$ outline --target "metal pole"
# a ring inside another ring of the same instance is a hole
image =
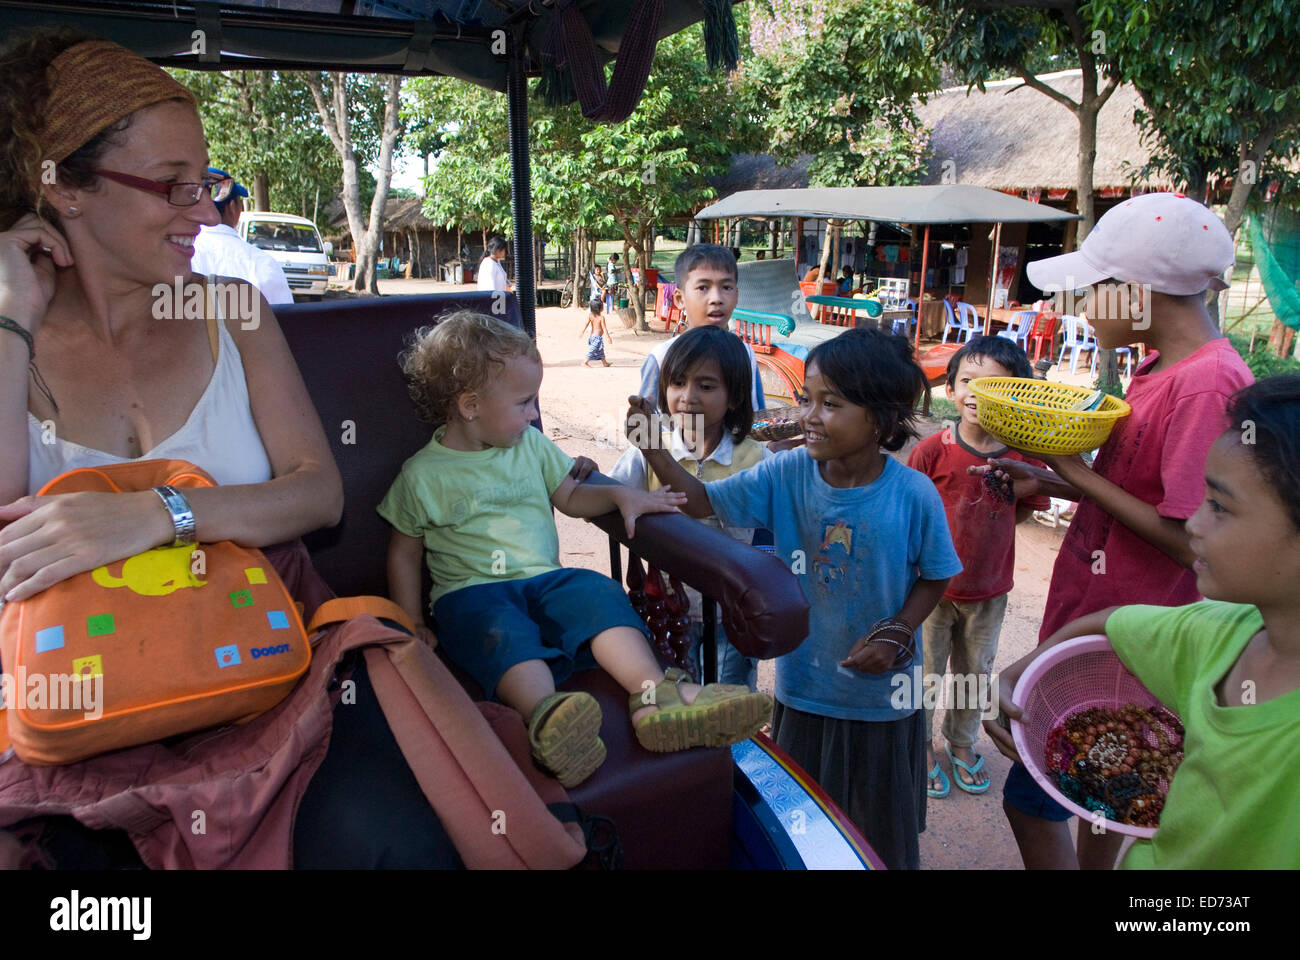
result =
[[[523,329],[531,337],[536,338],[536,296],[531,216],[530,169],[528,138],[527,82],[524,70],[524,48],[522,36],[518,36],[511,42],[507,84],[509,137],[511,169],[511,195],[516,291],[520,306]]]

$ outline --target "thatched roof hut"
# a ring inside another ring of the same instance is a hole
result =
[[[986,83],[985,92],[963,86],[947,88],[917,107],[918,118],[931,130],[932,159],[920,182],[927,185],[948,182],[977,185],[1004,191],[1041,191],[1045,200],[1049,191],[1060,194],[1077,188],[1078,120],[1065,106],[1016,78]],[[1148,161],[1151,152],[1143,145],[1133,112],[1143,104],[1138,91],[1129,84],[1121,84],[1099,111],[1093,187],[1098,194],[1128,194],[1135,173]],[[1081,71],[1076,69],[1041,75],[1037,78],[1077,102],[1082,92]],[[1156,176],[1142,182],[1146,190],[1173,189],[1173,183]]]

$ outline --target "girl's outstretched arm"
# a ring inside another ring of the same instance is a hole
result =
[[[686,495],[686,500],[680,510],[690,516],[701,519],[713,515],[714,511],[708,499],[705,484],[682,468],[660,441],[661,433],[658,427],[659,416],[645,397],[630,396],[626,430],[629,439],[644,455],[648,465],[658,477],[662,484]]]

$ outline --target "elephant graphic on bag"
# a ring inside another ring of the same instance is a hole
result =
[[[195,548],[187,545],[154,548],[122,561],[121,576],[110,574],[110,565],[102,566],[92,571],[92,578],[95,583],[106,588],[128,587],[135,594],[143,596],[166,596],[178,589],[203,586],[208,582],[197,577],[190,562]]]

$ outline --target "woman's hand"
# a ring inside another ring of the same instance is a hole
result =
[[[22,600],[73,576],[171,542],[173,535],[171,519],[158,496],[152,491],[125,494],[87,492],[22,498],[0,508],[0,598],[6,601]]]
[[[436,650],[438,643],[436,637],[431,629],[425,624],[419,624],[416,628],[416,635],[417,639],[424,643],[430,650]]]
[[[7,231],[0,233],[0,314],[13,319],[34,335],[54,294],[56,281],[56,267],[69,267],[74,262],[66,239],[52,226],[32,213],[19,218]]]

